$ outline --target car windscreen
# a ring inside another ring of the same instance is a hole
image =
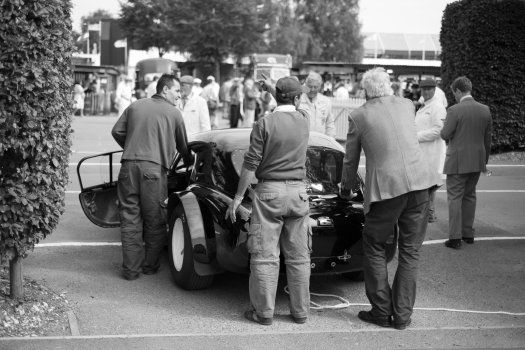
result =
[[[338,193],[338,184],[340,181],[344,154],[340,151],[325,147],[308,147],[307,151],[306,170],[307,179],[306,180],[308,193],[321,195]],[[231,155],[232,163],[235,169],[236,173],[240,176],[241,169],[243,164],[246,149],[234,150]]]

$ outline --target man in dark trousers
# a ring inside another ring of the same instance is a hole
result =
[[[236,194],[225,215],[235,222],[237,209],[241,203],[248,186],[256,176],[258,180],[252,203],[252,213],[247,244],[250,255],[250,271],[249,286],[250,298],[253,308],[243,315],[248,319],[263,325],[272,324],[279,273],[280,257],[281,248],[285,259],[287,280],[290,292],[290,308],[292,319],[297,323],[303,323],[307,320],[310,299],[309,292],[311,238],[309,231],[309,204],[304,181],[306,177],[306,154],[309,136],[309,120],[301,113],[295,110],[302,92],[302,88],[297,78],[286,77],[278,80],[275,87],[275,96],[278,105],[274,111],[256,122],[250,136],[250,147],[246,153]]]
[[[448,109],[444,126],[440,134],[443,139],[448,143],[443,173],[448,175],[446,180],[449,216],[449,239],[445,243],[446,247],[460,250],[462,240],[470,244],[474,243],[474,230],[473,225],[476,206],[476,187],[481,172],[486,172],[486,165],[489,159],[491,144],[492,120],[489,107],[474,100],[471,95],[472,83],[467,77],[459,77],[452,82],[451,89],[458,103]]]
[[[381,67],[367,71],[363,76],[362,83],[365,91],[367,102],[350,114],[341,184],[341,197],[350,199],[353,195],[351,190],[355,185],[361,150],[364,150],[366,158],[366,171],[364,201],[365,225],[363,233],[364,271],[366,294],[372,306],[371,311],[360,311],[357,316],[364,321],[386,327],[393,325],[396,329],[403,330],[410,324],[416,293],[416,282],[420,249],[426,233],[429,189],[439,182],[438,174],[427,162],[419,146],[415,124],[415,108],[410,100],[393,95],[389,76]],[[397,223],[399,227],[399,262],[392,288],[389,284],[385,248]]]
[[[174,106],[180,97],[180,83],[174,75],[163,74],[158,81],[156,89],[157,93],[151,98],[141,99],[131,104],[122,114],[112,130],[112,134],[117,143],[124,149],[118,179],[118,191],[123,257],[123,277],[128,280],[133,280],[139,277],[140,273],[153,274],[159,270],[159,255],[164,246],[167,235],[165,213],[162,204],[167,196],[167,170],[177,151],[182,154],[186,165],[192,164],[192,157],[187,148],[187,139],[185,127],[180,111]],[[145,244],[144,252],[143,240]]]

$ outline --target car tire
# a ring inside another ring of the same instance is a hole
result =
[[[183,205],[179,204],[174,209],[169,216],[169,225],[168,246],[170,269],[175,282],[179,286],[187,290],[194,290],[209,288],[213,282],[214,275],[201,276],[196,273],[194,265],[194,260],[192,254],[192,246],[191,237]]]

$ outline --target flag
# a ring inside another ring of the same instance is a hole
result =
[[[121,39],[114,42],[114,47],[117,48],[126,48],[127,46],[127,38],[123,38],[125,39]]]

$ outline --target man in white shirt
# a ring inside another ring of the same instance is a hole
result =
[[[192,91],[195,95],[199,95],[202,93],[203,89],[201,86],[202,80],[198,78],[194,78],[193,82],[193,86]]]
[[[218,120],[216,116],[216,113],[219,107],[219,94],[220,88],[219,84],[215,82],[215,78],[212,76],[208,76],[207,79],[208,84],[204,87],[203,91],[199,96],[203,97],[207,102],[212,128],[218,128]]]
[[[192,90],[194,79],[192,76],[186,75],[181,77],[180,81],[181,89],[181,98],[178,107],[181,110],[186,128],[187,134],[189,136],[196,133],[211,130],[211,126],[208,108],[206,100],[200,96],[193,93]]]
[[[300,100],[299,110],[303,110],[308,116],[310,123],[310,131],[315,131],[323,133],[331,137],[335,138],[336,133],[335,126],[335,122],[331,110],[332,108],[330,99],[319,92],[323,84],[322,78],[318,73],[310,72],[305,81],[305,85],[309,92],[302,93]]]

